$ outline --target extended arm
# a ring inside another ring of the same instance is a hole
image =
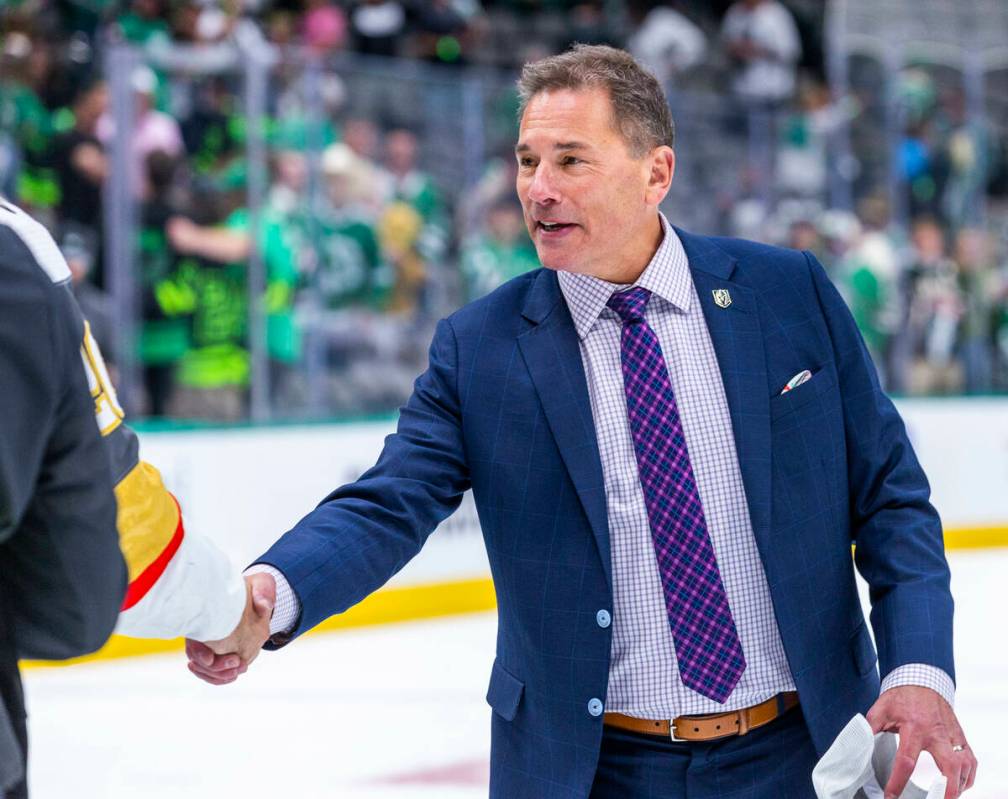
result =
[[[275,634],[267,646],[275,649],[330,616],[348,609],[381,586],[419,551],[429,534],[457,507],[470,484],[462,434],[457,381],[457,347],[450,321],[441,321],[430,348],[428,370],[416,380],[413,393],[400,413],[397,431],[388,437],[377,463],[355,482],[337,489],[256,561],[276,569],[293,608],[290,627]],[[214,657],[208,648],[189,642],[190,670],[205,680],[217,684],[237,678],[249,660],[243,653],[241,665],[234,657]],[[235,651],[216,645],[215,652]],[[278,607],[285,603],[285,597],[277,596]]]
[[[344,611],[380,587],[418,552],[431,532],[458,506],[470,483],[464,448],[457,387],[457,353],[455,335],[448,320],[438,324],[430,349],[428,370],[415,381],[414,391],[401,411],[397,431],[388,437],[377,463],[353,483],[337,489],[257,560],[274,566],[284,574],[297,595],[301,608],[301,615],[291,634],[296,636],[330,616]]]

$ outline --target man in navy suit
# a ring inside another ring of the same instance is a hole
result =
[[[672,118],[657,82],[625,53],[610,48],[581,46],[523,69],[517,189],[543,269],[518,277],[438,323],[428,363],[376,465],[354,483],[338,488],[251,567],[271,572],[279,585],[268,647],[278,647],[376,590],[409,560],[472,488],[498,596],[500,634],[487,697],[492,708],[491,797],[810,797],[812,765],[854,714],[866,712],[874,728],[900,731],[900,750],[886,794],[899,795],[922,749],[930,751],[949,781],[949,798],[972,784],[976,763],[953,712],[952,602],[939,518],[897,412],[882,392],[866,349],[842,300],[812,255],[741,241],[699,237],[671,227],[657,209],[670,188],[674,165]],[[212,682],[229,682],[245,667],[192,644],[190,668]],[[850,546],[870,588],[877,656],[858,601]]]

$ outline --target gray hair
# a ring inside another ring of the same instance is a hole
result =
[[[656,78],[625,51],[607,46],[576,44],[573,48],[561,54],[525,64],[517,84],[520,100],[519,117],[523,114],[530,100],[540,92],[563,89],[602,88],[608,91],[612,107],[614,128],[623,136],[633,157],[639,158],[661,145],[674,146],[674,125],[666,97]]]

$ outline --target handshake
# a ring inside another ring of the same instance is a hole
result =
[[[237,626],[229,636],[221,640],[200,642],[186,638],[186,652],[189,670],[199,678],[211,684],[220,685],[231,683],[247,670],[270,635],[270,623],[276,598],[276,584],[272,575],[262,572],[245,575],[246,599],[244,612]]]

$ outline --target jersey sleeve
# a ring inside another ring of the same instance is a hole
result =
[[[169,638],[184,636],[206,641],[224,638],[237,626],[245,605],[245,584],[224,553],[207,538],[186,531],[179,503],[166,487],[158,470],[140,458],[136,433],[123,422],[124,416],[99,350],[87,324],[81,350],[93,402],[96,421],[108,453],[114,478],[119,542],[128,567],[129,583],[116,630],[121,634],[147,638]]]
[[[245,605],[245,582],[212,541],[186,533],[180,508],[156,469],[140,459],[137,435],[127,426],[103,357],[71,292],[69,267],[45,227],[13,205],[0,201],[0,498],[0,599],[13,608],[20,657],[66,658],[99,648],[117,622],[121,632],[140,637],[192,636],[207,641],[227,636],[237,625]]]

